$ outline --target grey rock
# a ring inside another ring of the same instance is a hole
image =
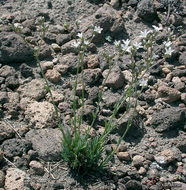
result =
[[[179,61],[181,65],[186,65],[186,51],[182,53],[179,58]]]
[[[13,89],[17,88],[19,85],[19,81],[17,75],[12,75],[14,76],[10,76],[6,78],[5,83],[8,88]]]
[[[16,73],[15,69],[13,67],[6,65],[4,65],[4,66],[0,68],[0,76],[5,78],[10,76],[14,76]]]
[[[177,144],[177,147],[181,152],[186,153],[186,140],[184,140],[180,142]]]
[[[98,83],[102,76],[101,73],[101,69],[97,68],[95,69],[85,69],[84,72],[84,80],[87,85],[92,86]]]
[[[44,173],[44,168],[42,164],[40,162],[36,161],[34,161],[34,160],[29,163],[31,173],[32,173],[36,175],[43,175]]]
[[[125,185],[127,189],[128,190],[142,190],[142,186],[141,183],[135,180],[129,180]]]
[[[3,188],[4,186],[5,180],[5,176],[4,172],[0,170],[0,188]]]
[[[11,139],[5,140],[2,144],[2,149],[6,157],[11,158],[15,156],[22,156],[23,153],[28,151],[31,147],[31,143],[28,141],[23,139],[19,139],[13,138],[15,139]]]
[[[71,39],[71,35],[67,34],[58,34],[56,38],[56,43],[61,46],[62,45],[70,41]]]
[[[128,5],[133,7],[137,6],[137,5],[139,1],[140,0],[129,0],[128,3]]]
[[[30,82],[23,85],[22,85],[17,89],[20,94],[21,99],[22,98],[27,97],[29,97],[33,99],[38,100],[42,99],[45,95],[46,94],[46,90],[44,88],[44,83],[43,81],[38,79],[35,79]]]
[[[33,51],[29,45],[17,34],[13,33],[2,32],[1,34],[0,32],[0,62],[5,63],[11,63],[22,62],[30,60],[33,60]]]
[[[8,124],[2,121],[0,121],[0,142],[1,142],[6,139],[13,137],[15,133],[12,128],[9,127]]]
[[[0,104],[3,104],[9,101],[8,100],[7,92],[0,92]]]
[[[124,76],[121,71],[119,67],[116,67],[112,69],[110,74],[109,75],[108,79],[106,80],[106,84],[107,86],[112,88],[114,89],[118,89],[123,87],[124,85]],[[103,73],[104,79],[107,76],[108,70],[105,70]]]
[[[152,127],[154,127],[157,132],[161,132],[166,131],[173,128],[175,129],[177,128],[181,128],[183,125],[185,121],[185,111],[183,109],[179,108],[178,108],[170,107],[172,108],[167,108],[153,114],[152,117],[151,123]]]
[[[182,69],[177,69],[172,71],[172,76],[175,77],[179,77],[186,76],[186,69],[180,70]]]
[[[45,129],[31,130],[25,135],[27,140],[29,140],[32,142],[32,146],[35,151],[37,152],[40,158],[46,161],[49,161],[60,160],[61,156],[61,138],[62,136],[60,131],[57,127],[57,129]]]
[[[143,156],[137,155],[132,158],[133,162],[132,162],[135,167],[142,166],[143,166],[145,159]]]
[[[42,46],[41,49],[39,56],[39,59],[42,60],[49,58],[51,58],[52,51],[50,47],[48,46]]]
[[[23,63],[22,65],[21,63],[20,69],[21,75],[26,78],[30,77],[34,77],[33,70],[32,68],[27,65],[28,64]]]
[[[155,10],[153,0],[143,0],[139,2],[137,8],[137,15],[146,21],[149,21],[150,22],[156,19],[157,15]]]

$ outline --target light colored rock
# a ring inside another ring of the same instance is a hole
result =
[[[119,0],[111,0],[110,3],[110,4],[112,7],[117,9],[118,7],[119,9]]]
[[[47,79],[54,83],[56,83],[60,81],[61,77],[60,73],[57,71],[58,70],[54,68],[52,69],[47,70],[46,74],[45,74],[47,78]]]
[[[6,173],[5,180],[5,186],[4,186],[6,190],[24,190],[25,188],[24,184],[24,180],[25,180],[27,176],[25,172],[17,168],[8,168]]]
[[[129,153],[127,152],[118,152],[117,155],[118,159],[122,160],[123,161],[129,161],[131,159]]]
[[[62,75],[66,74],[69,68],[69,66],[64,64],[58,64],[60,65],[56,65],[56,67],[55,67],[60,74]]]
[[[21,99],[20,102],[20,106],[22,110],[26,110],[26,108],[27,108],[29,104],[34,102],[34,100],[29,97],[25,97]]]
[[[93,55],[88,55],[86,61],[87,67],[91,69],[96,68],[99,64],[99,60],[98,55],[92,54]]]
[[[167,103],[171,103],[176,101],[180,99],[181,95],[181,93],[176,89],[169,87],[168,87],[164,85],[163,85],[159,87],[158,90],[158,98],[162,98],[163,101]]]
[[[126,71],[122,71],[124,78],[126,82],[131,82],[132,80],[132,73],[128,70],[124,70]]]
[[[181,96],[182,103],[183,101],[186,105],[186,93],[182,93]]]
[[[142,166],[145,160],[145,158],[143,156],[137,155],[132,158],[133,162],[132,163],[135,167]]]
[[[185,88],[185,86],[184,81],[183,83],[179,77],[174,77],[173,76],[172,81],[174,84],[174,88],[178,90],[181,90]]]
[[[51,45],[52,49],[56,52],[60,52],[61,51],[61,47],[57,44],[56,43],[52,43]]]
[[[64,98],[63,94],[56,92],[58,91],[53,91],[52,89],[52,93],[53,99],[55,104],[59,104],[58,103],[63,101],[64,99]],[[49,93],[47,93],[46,98],[48,101],[52,103],[51,98]]]
[[[42,164],[40,162],[36,161],[34,161],[34,160],[29,163],[29,164],[31,172],[32,173],[38,175],[43,175],[44,173],[44,168]]]
[[[35,79],[30,82],[20,86],[17,91],[20,93],[20,97],[22,98],[27,97],[29,97],[37,101],[43,98],[44,98],[44,97],[46,93],[46,91],[44,87],[44,83],[43,81],[38,79]]]
[[[25,111],[25,118],[29,123],[30,126],[36,128],[54,127],[57,125],[56,122],[56,118],[54,108],[52,104],[48,102],[36,102],[29,104]]]
[[[162,72],[165,74],[169,74],[171,71],[169,68],[165,67],[163,69],[162,67]]]
[[[146,169],[144,167],[140,167],[139,171],[137,172],[141,175],[147,174],[146,173]]]
[[[52,61],[43,61],[45,62],[41,62],[41,66],[44,72],[48,69],[52,69],[54,65]]]

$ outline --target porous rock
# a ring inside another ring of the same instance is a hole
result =
[[[56,121],[56,117],[53,105],[51,103],[47,102],[34,102],[30,104],[29,104],[26,109],[25,112],[25,119],[29,122],[29,126],[31,127],[38,128],[52,127],[56,127],[57,123]]]
[[[60,131],[57,127],[57,129],[45,129],[31,130],[25,135],[26,139],[32,142],[32,146],[33,148],[38,154],[40,158],[46,161],[50,161],[59,160],[61,157],[61,138],[62,136]]]
[[[32,49],[18,34],[14,33],[1,32],[0,35],[0,62],[5,63],[13,63],[20,62],[20,63],[25,61],[32,60],[33,58],[33,51]]]

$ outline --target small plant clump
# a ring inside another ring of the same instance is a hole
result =
[[[93,26],[92,38],[86,39],[83,33],[79,29],[79,22],[75,22],[76,30],[75,40],[71,45],[76,49],[78,56],[78,62],[76,76],[73,91],[73,106],[72,131],[65,130],[62,122],[60,118],[60,114],[54,102],[51,90],[50,89],[48,81],[42,69],[39,58],[40,48],[41,44],[39,44],[34,53],[36,60],[46,84],[46,89],[50,95],[52,100],[58,122],[59,127],[62,133],[62,158],[67,162],[71,169],[78,171],[85,171],[96,170],[105,167],[111,159],[116,151],[122,140],[125,136],[131,125],[135,115],[137,106],[137,101],[139,94],[138,88],[141,87],[141,92],[148,82],[148,81],[145,77],[149,70],[149,69],[160,55],[155,54],[154,49],[155,42],[159,31],[164,29],[160,26],[153,26],[153,29],[148,31],[144,30],[140,35],[141,42],[133,42],[128,39],[120,41],[114,41],[115,49],[112,55],[103,54],[104,57],[108,64],[109,69],[103,81],[98,94],[96,111],[92,113],[92,118],[90,126],[83,134],[81,127],[83,123],[85,96],[84,70],[85,64],[85,59],[89,45],[92,40],[96,35],[101,33],[103,29],[99,26]],[[103,91],[112,69],[122,55],[127,54],[130,56],[130,69],[132,74],[132,78],[122,97],[115,106],[112,114],[110,117],[109,121],[105,121],[104,132],[99,136],[91,136],[90,134],[91,128],[95,126],[96,119],[100,110],[100,104],[102,100]],[[132,114],[129,119],[126,130],[120,137],[116,146],[109,155],[103,157],[105,150],[105,146],[108,135],[116,128],[118,124],[132,109]],[[168,40],[164,43],[165,51],[162,53],[165,59],[170,56],[173,52],[171,45],[172,32],[168,28]],[[80,101],[81,112],[77,111],[78,109],[76,96],[77,94],[77,86],[79,79],[82,85],[81,102]],[[48,28],[44,25],[44,20],[40,20],[39,22],[41,29],[41,38],[40,42],[42,43],[46,32]],[[127,103],[126,110],[122,116],[116,120],[116,116],[120,108]],[[140,51],[143,55],[143,58],[139,61],[135,61],[136,54]],[[135,98],[135,104],[131,103],[131,98]],[[65,29],[68,30],[70,26],[65,24]],[[78,78],[80,73],[80,79]],[[14,25],[15,30],[17,31]]]

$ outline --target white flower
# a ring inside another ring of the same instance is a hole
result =
[[[122,40],[122,42],[126,45],[124,46],[129,46],[130,44],[130,40],[128,39],[126,40]]]
[[[167,56],[171,56],[174,51],[174,50],[171,49],[171,47],[167,48],[165,48],[165,55]]]
[[[146,86],[147,86],[147,84],[148,80],[145,80],[143,77],[140,81],[139,79],[139,85],[143,87]]]
[[[82,33],[78,33],[77,36],[78,37],[81,39],[83,38],[83,34]]]
[[[152,31],[148,31],[145,29],[143,33],[141,30],[141,34],[140,37],[145,38],[147,38],[147,35]]]
[[[89,41],[88,40],[84,40],[84,45],[89,45]]]
[[[14,27],[16,28],[20,26],[20,24],[18,23],[14,23]]]
[[[127,46],[123,44],[121,44],[121,49],[126,52],[130,53],[132,48],[132,46]]]
[[[139,48],[143,48],[142,43],[141,42],[137,43],[139,42],[135,42],[133,45],[136,50],[141,49]]]
[[[79,41],[75,41],[71,44],[76,48],[78,48],[80,46],[81,42]]]
[[[163,29],[162,26],[156,27],[158,26],[153,25],[152,26],[156,32],[158,32],[162,30]]]
[[[99,26],[95,26],[94,28],[94,32],[101,34],[101,33],[103,29],[104,28],[102,28]]]
[[[165,47],[167,48],[171,46],[172,44],[172,42],[170,41],[166,42],[164,42]]]
[[[121,45],[121,41],[119,41],[121,40],[117,41],[115,39],[114,44],[117,48],[118,47]]]

